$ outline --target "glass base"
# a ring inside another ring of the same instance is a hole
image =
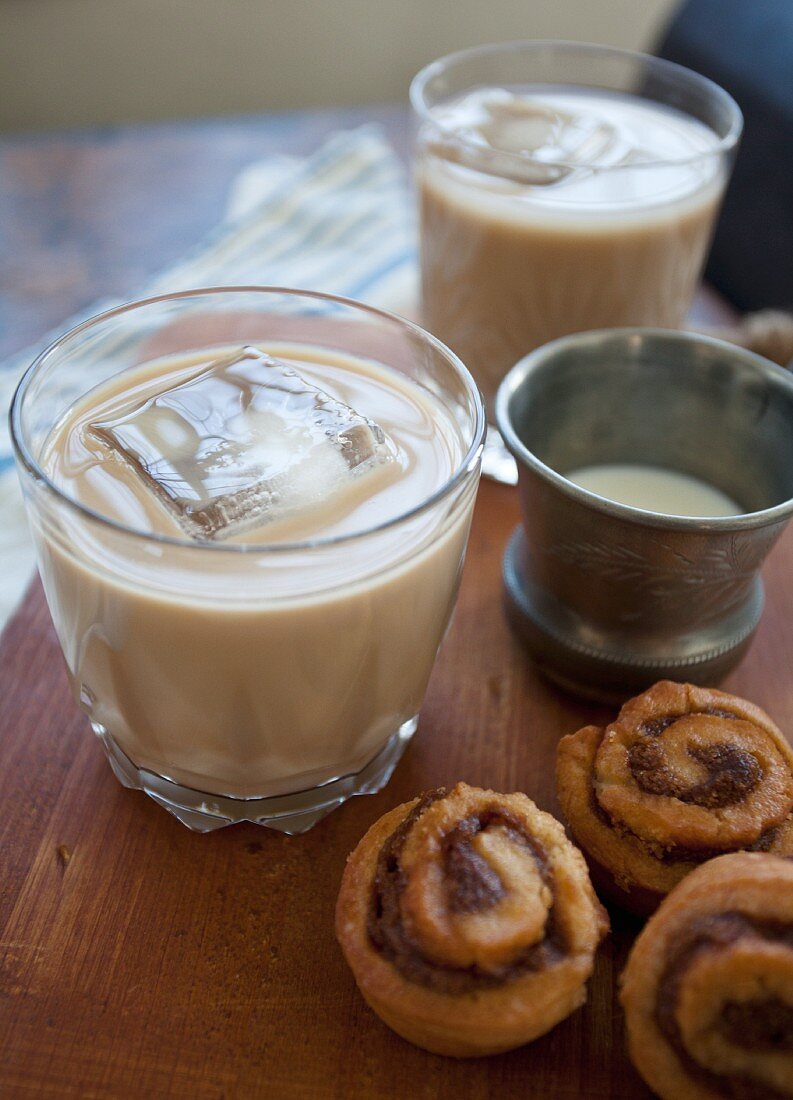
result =
[[[418,715],[401,725],[375,757],[358,773],[337,777],[315,788],[278,796],[241,798],[213,794],[186,787],[134,764],[103,726],[92,722],[92,726],[103,745],[114,774],[125,787],[141,790],[193,831],[205,833],[233,824],[246,821],[265,826],[290,835],[297,835],[307,831],[328,814],[353,796],[376,793],[387,783],[417,727]]]
[[[504,445],[501,435],[495,427],[488,424],[482,458],[482,474],[498,482],[511,485],[517,484],[517,468],[515,460]]]

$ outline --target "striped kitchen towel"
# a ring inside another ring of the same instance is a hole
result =
[[[404,168],[377,126],[368,126],[332,135],[310,158],[276,157],[246,168],[232,187],[226,218],[189,254],[140,289],[140,297],[212,285],[270,284],[316,290],[351,297],[404,314],[416,311],[415,223]],[[4,518],[0,530],[0,627],[17,601],[34,564],[16,486],[5,415],[0,420],[0,508]],[[90,316],[119,303],[104,300],[70,318],[37,344],[0,365],[0,403],[7,409],[19,378],[36,354],[61,333]]]

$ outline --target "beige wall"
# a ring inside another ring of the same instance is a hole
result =
[[[674,7],[676,0],[0,0],[0,129],[15,130],[233,112],[251,112],[300,106],[404,99],[410,76],[427,61],[451,50],[481,42],[517,38],[559,37],[639,48],[651,45],[655,33]]]

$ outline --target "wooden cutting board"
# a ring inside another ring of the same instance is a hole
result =
[[[505,622],[501,606],[500,558],[518,513],[514,490],[482,483],[456,618],[434,673],[417,735],[385,791],[351,801],[303,837],[292,838],[254,826],[238,826],[205,836],[193,834],[139,792],[124,790],[114,779],[96,740],[69,697],[64,669],[39,584],[34,584],[0,645],[0,1095],[25,1097],[356,1098],[628,1098],[649,1097],[624,1055],[624,1027],[614,988],[637,925],[615,912],[612,933],[600,953],[587,1005],[536,1043],[504,1056],[461,1063],[427,1054],[398,1039],[364,1006],[333,937],[333,909],[345,857],[375,818],[423,789],[460,780],[505,791],[524,790],[543,807],[557,813],[552,765],[558,737],[610,712],[569,698],[539,679]],[[750,654],[726,686],[766,707],[784,730],[793,730],[793,584],[793,529],[768,559],[766,612]]]

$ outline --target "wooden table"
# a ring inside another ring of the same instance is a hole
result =
[[[649,1096],[626,1060],[615,983],[636,927],[616,913],[613,933],[600,953],[588,1005],[538,1042],[506,1056],[462,1064],[430,1055],[399,1040],[364,1007],[333,938],[333,907],[345,856],[378,815],[423,789],[463,778],[474,784],[527,791],[542,807],[556,810],[552,776],[557,737],[608,712],[566,697],[540,680],[506,625],[501,609],[500,557],[517,515],[514,491],[488,482],[481,489],[457,615],[434,674],[417,735],[385,792],[351,802],[299,839],[244,825],[205,836],[192,834],[140,793],[121,789],[72,702],[41,590],[35,583],[0,644],[0,1093],[3,1097],[368,1098],[639,1098]],[[228,182],[243,164],[276,149],[298,152],[313,149],[327,130],[371,118],[371,111],[145,127],[79,135],[8,140],[0,145],[0,203],[5,247],[0,252],[0,353],[12,351],[100,295],[125,295],[195,240],[219,216]],[[765,705],[784,728],[793,729],[793,691],[787,671],[793,649],[793,586],[784,583],[793,550],[790,537],[772,553],[767,572],[769,605],[752,652],[727,685]],[[405,112],[386,108],[377,113],[399,148],[405,149]]]

